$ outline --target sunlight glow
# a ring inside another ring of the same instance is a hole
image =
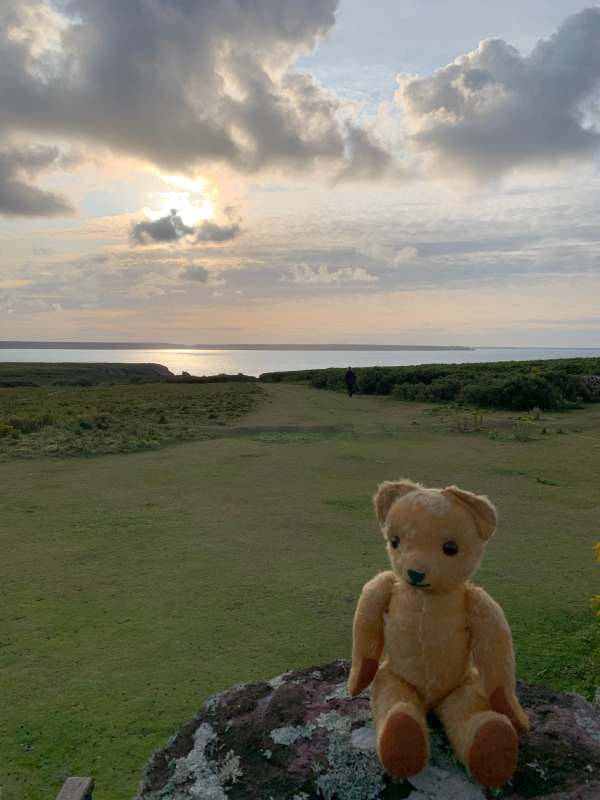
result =
[[[216,192],[207,179],[200,177],[193,179],[178,175],[164,175],[159,173],[158,177],[164,182],[175,188],[184,191],[157,192],[151,195],[154,201],[153,206],[144,208],[144,212],[150,220],[155,221],[169,215],[172,211],[176,212],[186,226],[193,227],[204,221],[213,219],[215,215],[215,207],[214,196]]]

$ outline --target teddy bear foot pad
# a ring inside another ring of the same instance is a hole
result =
[[[499,787],[506,783],[513,775],[517,767],[518,757],[518,738],[511,724],[500,720],[490,720],[482,725],[477,732],[469,753],[469,768],[472,775],[478,783],[488,787]]]
[[[392,711],[388,717],[380,737],[378,749],[380,760],[386,772],[390,775],[403,778],[415,775],[424,769],[428,760],[428,746],[422,728],[412,716],[402,711]]]

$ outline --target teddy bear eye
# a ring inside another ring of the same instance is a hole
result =
[[[400,537],[398,536],[393,536],[390,541],[390,543],[393,548],[397,548],[399,545],[400,541]]]
[[[443,544],[443,552],[448,556],[453,556],[457,554],[459,550],[458,545],[453,541],[448,541]]]

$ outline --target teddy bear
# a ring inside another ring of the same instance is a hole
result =
[[[395,777],[417,775],[427,764],[430,750],[426,714],[432,710],[441,721],[457,758],[462,762],[476,781],[486,787],[500,787],[512,777],[518,761],[518,735],[529,731],[529,721],[516,696],[514,656],[510,629],[501,607],[484,590],[469,581],[480,563],[486,542],[495,531],[497,512],[488,498],[450,485],[444,489],[428,488],[409,480],[383,481],[372,500],[393,570],[380,573],[364,586],[354,615],[352,662],[347,688],[354,697],[371,684],[371,707],[376,730],[377,754],[385,771]]]

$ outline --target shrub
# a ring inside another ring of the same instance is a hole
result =
[[[44,426],[51,424],[52,420],[51,416],[48,413],[37,417],[17,417],[9,419],[8,422],[9,426],[25,434],[28,434],[40,431]]]
[[[573,359],[541,360],[526,362],[499,362],[452,364],[432,364],[398,367],[379,366],[355,369],[359,390],[366,394],[390,394],[397,399],[450,403],[523,411],[534,409],[545,410],[577,407],[581,401],[600,402],[600,358],[575,358]],[[259,380],[268,382],[291,381],[309,381],[313,388],[344,391],[344,368],[325,369],[262,374]]]
[[[498,407],[501,401],[503,382],[500,378],[495,380],[491,380],[486,383],[480,382],[469,384],[463,387],[460,393],[459,402],[469,405],[487,407]]]
[[[429,394],[430,388],[427,384],[423,383],[409,384],[402,384],[394,386],[392,393],[393,396],[399,399],[423,402],[431,399]]]
[[[478,432],[483,426],[483,415],[476,411],[471,412],[458,412],[453,416],[451,425],[454,431],[462,433]]]
[[[462,384],[458,378],[446,377],[441,378],[437,378],[430,383],[428,393],[429,399],[435,402],[450,402],[456,399],[459,395],[462,388]]]
[[[517,421],[513,427],[513,433],[515,440],[523,442],[530,441],[533,437],[537,430],[536,426],[529,420],[522,418]]]

